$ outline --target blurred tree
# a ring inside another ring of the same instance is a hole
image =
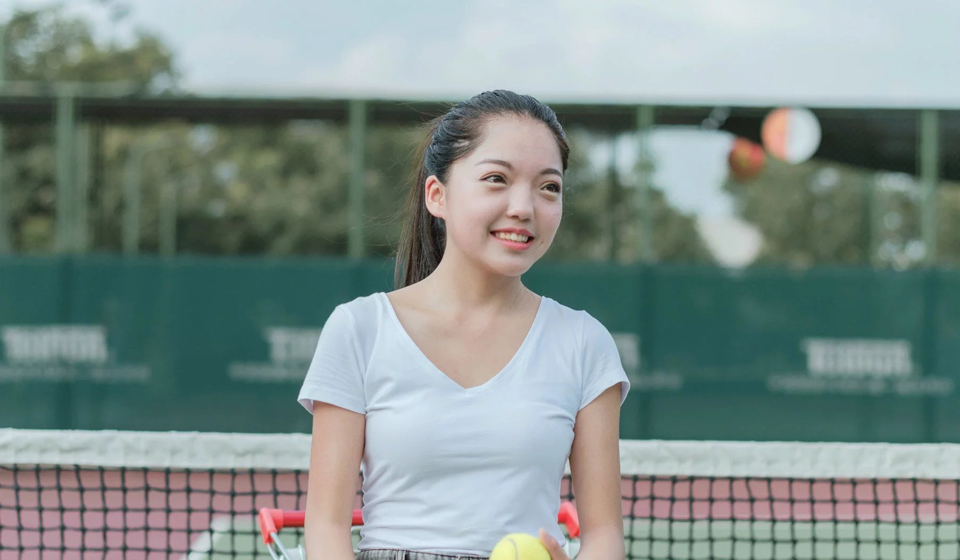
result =
[[[870,247],[870,224],[867,220],[869,199],[864,174],[854,169],[811,161],[797,165],[787,164],[769,157],[764,171],[754,179],[742,182],[729,177],[723,188],[733,196],[738,213],[746,221],[756,226],[763,235],[763,245],[757,262],[804,266],[827,263],[844,264],[863,264],[868,262]]]
[[[58,82],[127,82],[149,87],[154,91],[168,89],[174,85],[179,75],[174,66],[172,53],[159,37],[144,30],[137,30],[132,43],[96,42],[91,24],[82,19],[66,15],[60,6],[30,11],[16,11],[8,23],[8,45],[7,79],[11,81],[27,81],[42,84],[52,84]]]
[[[589,151],[599,143],[606,143],[605,153],[613,154],[617,139],[595,135],[583,129],[574,129],[567,132],[571,145],[570,165],[565,180],[566,187],[563,222],[548,258],[574,260],[611,260],[625,263],[635,262],[639,249],[639,213],[638,192],[633,186],[638,180],[631,174],[624,176],[617,170],[615,162],[603,157],[588,157]],[[697,230],[694,217],[683,213],[671,205],[661,189],[654,187],[651,191],[650,202],[652,206],[654,245],[658,262],[713,262],[714,259]]]
[[[159,93],[174,87],[178,76],[171,51],[155,35],[142,31],[137,32],[134,40],[127,44],[97,42],[90,24],[84,20],[66,15],[61,7],[16,11],[7,24],[6,79],[11,82],[30,82],[37,86],[52,85],[58,82],[128,82]],[[15,247],[22,251],[52,251],[55,204],[54,187],[55,158],[51,125],[10,125],[7,130],[7,157],[4,163],[11,168],[7,175],[11,185],[8,191],[9,217]]]
[[[925,262],[926,250],[922,242],[921,219],[922,190],[917,178],[906,174],[883,172],[812,160],[796,166],[768,158],[767,165],[761,176],[743,183],[729,177],[724,187],[735,199],[738,212],[742,218],[758,227],[765,239],[757,262],[795,266],[809,266],[827,264],[888,266],[902,269]],[[960,263],[960,188],[951,183],[942,183],[938,193],[938,231],[937,262]]]
[[[375,124],[369,129],[367,139],[367,185],[365,202],[367,249],[370,254],[386,257],[393,256],[401,231],[406,201],[411,189],[413,179],[415,153],[426,133],[426,128],[414,126],[403,127]]]
[[[345,128],[318,122],[303,122],[271,128],[217,128],[215,146],[203,159],[205,167],[213,170],[208,180],[218,186],[205,190],[199,204],[180,211],[183,234],[181,250],[209,253],[345,254],[347,235],[347,141]],[[601,164],[590,160],[586,154],[594,138],[582,131],[572,133],[573,152],[567,178],[563,224],[549,259],[603,260],[611,257],[628,263],[635,256],[637,231],[634,191],[623,186],[619,177]],[[411,186],[414,153],[425,132],[421,127],[374,124],[368,131],[366,151],[365,228],[368,254],[392,257],[401,228],[405,201]],[[696,230],[693,219],[674,210],[658,190],[653,195],[659,251],[665,261],[707,261],[712,260]],[[148,250],[156,243],[150,231],[143,232]]]
[[[160,189],[175,188],[178,194],[177,251],[202,254],[346,254],[348,228],[347,215],[348,142],[345,126],[328,122],[302,121],[259,126],[228,127],[171,122],[141,126],[94,123],[93,175],[89,218],[93,251],[117,252],[121,249],[124,168],[134,150],[149,145],[164,146],[143,159],[140,246],[146,254],[159,250]],[[131,82],[156,95],[176,88],[179,77],[172,52],[157,36],[140,30],[131,42],[98,41],[90,23],[65,14],[60,8],[16,12],[10,23],[9,80],[49,84],[57,82]],[[593,146],[611,139],[581,130],[570,131],[574,150],[568,175],[563,227],[549,258],[633,261],[636,255],[638,238],[636,191],[608,165],[588,156]],[[12,218],[16,247],[23,252],[53,250],[55,199],[55,157],[51,125],[17,125],[8,133],[8,161],[13,168]],[[403,203],[410,186],[413,152],[424,130],[373,123],[368,131],[366,157],[365,224],[368,253],[385,257],[392,255],[401,228]],[[652,198],[658,256],[665,261],[711,261],[691,217],[680,214],[656,188]],[[126,4],[106,0],[100,1],[121,21],[129,9]]]
[[[937,262],[944,264],[949,264],[955,267],[960,265],[960,183],[950,182],[943,182],[940,186],[938,202],[938,231]]]
[[[211,178],[194,204],[181,205],[182,249],[188,252],[242,254],[344,254],[347,246],[347,139],[344,127],[322,122],[296,122],[270,127],[218,128],[214,146],[208,155],[201,159],[203,167],[211,171]]]

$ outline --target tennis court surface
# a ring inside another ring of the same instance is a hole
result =
[[[622,502],[628,559],[833,559],[960,560],[960,444],[927,445],[621,441]],[[270,558],[258,538],[254,517],[259,507],[304,508],[310,436],[297,434],[269,435],[148,432],[98,432],[1,429],[0,434],[0,559],[245,559]],[[560,490],[566,499],[575,498],[567,479]],[[299,532],[283,536],[288,545],[300,541]]]

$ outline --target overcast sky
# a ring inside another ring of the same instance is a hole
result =
[[[960,107],[960,1],[956,0],[412,0],[347,1],[287,0],[120,0],[132,6],[129,16],[111,32],[124,33],[135,25],[155,30],[175,49],[186,86],[194,90],[313,94],[341,90],[434,97],[461,97],[487,88],[506,87],[553,99],[570,98],[631,100],[763,102],[772,104],[917,105]],[[108,11],[94,0],[74,0],[60,4],[98,19],[102,29],[110,29]],[[14,7],[52,4],[41,0],[0,0],[4,15]]]

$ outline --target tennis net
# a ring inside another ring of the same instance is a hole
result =
[[[920,560],[960,559],[960,444],[925,445],[625,441],[621,442],[622,502],[628,559],[875,559]],[[0,560],[62,558],[198,559],[269,558],[257,535],[255,512],[261,507],[304,508],[310,436],[299,434],[271,435],[236,434],[57,431],[0,429]],[[297,531],[282,536],[289,546],[301,541]],[[560,489],[566,499],[574,498],[569,478]]]

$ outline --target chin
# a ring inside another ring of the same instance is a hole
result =
[[[486,266],[490,271],[501,276],[514,277],[519,277],[528,271],[538,259],[531,260],[527,259],[519,260],[512,260],[498,259],[495,261],[487,261]]]

